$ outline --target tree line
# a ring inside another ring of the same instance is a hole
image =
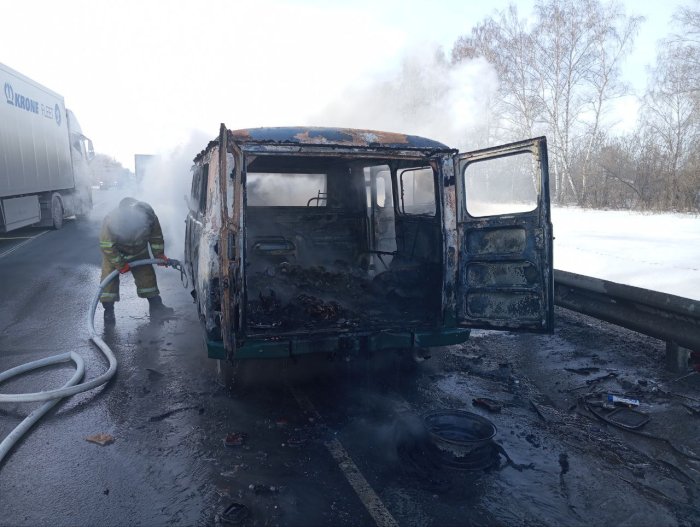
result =
[[[583,207],[675,211],[697,211],[700,207],[700,4],[680,9],[674,16],[675,30],[660,43],[655,63],[649,68],[647,90],[640,96],[640,109],[635,130],[622,135],[611,133],[610,111],[620,98],[632,92],[621,76],[622,65],[633,48],[643,17],[627,15],[619,2],[595,0],[543,0],[536,3],[531,17],[523,18],[514,5],[478,23],[469,34],[458,39],[452,50],[452,64],[479,58],[488,61],[499,75],[499,89],[490,103],[488,124],[481,139],[488,145],[540,135],[547,135],[550,161],[551,195],[556,204],[575,204]]]

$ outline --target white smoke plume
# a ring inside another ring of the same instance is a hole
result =
[[[492,100],[498,87],[498,79],[495,71],[485,60],[477,59],[452,65],[446,57],[442,49],[433,44],[424,44],[407,51],[398,69],[363,83],[359,82],[349,88],[334,101],[308,119],[311,125],[375,129],[423,136],[443,142],[451,147],[473,149],[487,146],[491,117],[490,112]]]
[[[398,68],[367,80],[356,82],[337,96],[334,101],[315,112],[309,114],[306,120],[308,125],[373,129],[424,136],[463,150],[480,148],[488,145],[491,125],[491,103],[498,86],[497,74],[487,62],[477,59],[452,65],[440,47],[433,44],[421,44],[407,51]],[[185,219],[187,214],[186,196],[190,195],[192,159],[217,135],[218,129],[209,134],[199,131],[192,131],[188,139],[168,152],[159,153],[157,160],[150,164],[138,188],[125,189],[110,196],[110,201],[128,195],[150,204],[158,215],[164,233],[166,254],[173,258],[182,259],[184,252]],[[108,210],[94,210],[91,217],[101,219]],[[298,123],[268,123],[275,126],[293,125]]]
[[[188,140],[184,142],[170,151],[159,154],[155,160],[147,166],[145,173],[134,198],[149,203],[155,211],[160,221],[165,241],[165,252],[168,257],[182,260],[184,256],[185,222],[188,211],[187,199],[189,198],[192,178],[191,171],[194,157],[205,148],[210,141],[216,138],[216,131],[210,135],[197,131],[192,131]]]

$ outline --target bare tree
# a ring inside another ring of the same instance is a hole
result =
[[[588,194],[591,186],[596,186],[596,180],[591,183],[590,178],[601,174],[593,171],[594,153],[598,152],[605,141],[605,134],[600,132],[609,102],[630,92],[628,86],[621,81],[620,68],[624,59],[631,48],[635,37],[643,20],[643,17],[626,17],[618,5],[613,3],[603,7],[599,13],[601,17],[597,24],[598,30],[594,37],[593,49],[594,59],[588,81],[591,91],[589,106],[587,113],[590,117],[584,123],[584,147],[581,158],[580,171],[581,204],[585,205],[589,204]]]
[[[665,41],[658,54],[656,64],[650,73],[649,87],[645,96],[642,128],[648,132],[660,150],[663,163],[658,175],[664,184],[659,185],[658,206],[666,210],[674,209],[689,210],[696,207],[699,178],[696,152],[700,146],[700,61],[700,42],[697,38],[700,33],[700,11],[684,8],[675,16],[685,30],[679,35],[674,35]]]
[[[619,4],[611,2],[603,5],[599,0],[572,1],[568,0],[549,0],[536,5],[537,23],[534,32],[539,59],[536,64],[541,80],[541,97],[553,139],[555,197],[559,202],[573,200],[580,204],[585,204],[592,153],[600,136],[599,131],[606,108],[612,100],[626,93],[627,88],[620,80],[620,63],[630,50],[642,19],[638,17],[627,17]],[[578,171],[580,178],[576,183],[573,176],[574,144],[587,145],[580,152],[579,161],[584,165]]]
[[[483,57],[494,66],[499,77],[500,87],[497,100],[493,104],[493,114],[502,121],[499,127],[501,138],[508,140],[535,135],[537,120],[541,117],[542,111],[538,85],[539,81],[532,66],[535,60],[533,40],[524,20],[520,19],[515,5],[511,5],[508,9],[499,13],[496,18],[488,18],[474,28],[471,35],[460,37],[453,48],[452,53],[453,64],[465,59]]]
[[[477,25],[470,34],[459,39],[452,50],[452,62],[483,56],[496,68],[500,82],[499,101],[496,110],[505,137],[523,137],[545,132],[549,137],[553,192],[556,201],[586,202],[594,151],[600,147],[603,134],[600,133],[606,110],[612,100],[626,93],[627,88],[620,80],[620,65],[632,45],[642,18],[627,17],[618,3],[611,2],[603,4],[600,0],[543,0],[535,5],[535,22],[529,25],[520,18],[514,5]]]

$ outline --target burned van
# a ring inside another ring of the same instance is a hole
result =
[[[553,326],[552,235],[549,204],[547,154],[545,137],[462,154],[434,140],[395,133],[337,128],[264,128],[229,131],[222,125],[220,136],[195,158],[186,230],[185,263],[194,287],[193,295],[204,326],[209,357],[225,361],[259,358],[287,358],[310,353],[365,354],[388,349],[406,350],[459,343],[467,340],[471,328],[547,332]]]

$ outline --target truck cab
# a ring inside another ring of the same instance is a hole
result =
[[[370,354],[385,349],[407,350],[465,342],[471,328],[547,332],[553,328],[552,232],[549,201],[546,139],[542,137],[463,154],[435,140],[397,133],[337,128],[268,128],[229,130],[222,124],[220,135],[195,158],[186,228],[185,260],[210,357],[229,363],[255,358],[287,358],[310,353]]]

